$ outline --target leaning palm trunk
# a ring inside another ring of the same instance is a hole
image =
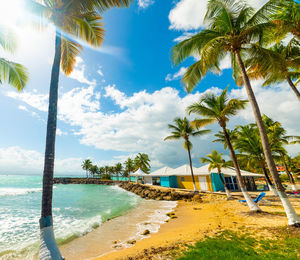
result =
[[[221,173],[220,169],[218,169],[218,174],[222,183],[224,187],[227,198],[229,200],[233,198],[231,194],[230,193],[230,192],[227,187],[224,179]]]
[[[222,126],[224,134],[227,144],[230,154],[232,160],[234,165],[237,176],[238,183],[245,199],[250,210],[256,212],[260,212],[261,210],[259,207],[253,200],[247,191],[243,180],[242,177],[237,159],[231,143],[230,138],[228,134],[225,126]]]
[[[263,172],[264,173],[268,186],[270,191],[272,191],[275,196],[279,196],[278,193],[275,188],[273,184],[270,179],[270,177],[269,177],[265,166],[264,165],[262,166]]]
[[[56,243],[53,230],[52,207],[53,178],[55,151],[56,122],[57,116],[58,83],[61,57],[61,33],[57,31],[56,33],[55,48],[55,55],[52,70],[50,88],[49,101],[48,116],[46,140],[46,144],[44,164],[43,181],[42,206],[41,216],[40,223],[40,244],[39,259],[42,260],[59,259],[63,259]]]
[[[188,144],[187,147],[189,159],[190,168],[193,182],[194,192],[198,191],[197,190],[195,182],[195,180],[193,172],[192,161],[191,159],[190,148]]]
[[[300,101],[300,93],[292,81],[288,75],[287,78],[286,78],[291,88],[296,95],[299,101]]]
[[[260,135],[263,149],[265,157],[269,170],[271,174],[280,198],[285,209],[286,214],[288,219],[288,224],[291,225],[300,227],[300,219],[296,213],[287,196],[283,187],[277,171],[276,166],[273,159],[266,131],[256,99],[249,80],[248,76],[246,72],[245,67],[240,55],[239,51],[235,52],[240,69],[241,69],[243,78],[249,101],[250,101]]]

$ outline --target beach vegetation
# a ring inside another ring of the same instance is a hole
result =
[[[89,159],[87,159],[83,161],[82,166],[81,164],[82,169],[86,171],[86,176],[88,179],[89,173],[89,171],[92,166],[92,161]]]
[[[192,144],[190,140],[190,136],[191,137],[201,136],[207,134],[211,131],[206,129],[204,130],[200,130],[198,129],[202,127],[207,123],[200,125],[197,126],[197,128],[190,123],[188,119],[186,117],[182,118],[176,118],[172,121],[174,121],[174,125],[170,124],[169,123],[168,128],[172,131],[170,135],[165,138],[164,137],[164,141],[171,140],[176,140],[183,139],[184,141],[183,145],[184,149],[186,149],[188,153],[189,163],[192,177],[194,189],[194,191],[197,191],[193,170],[191,155]]]
[[[135,170],[136,170],[140,168],[143,172],[148,173],[150,173],[150,168],[151,168],[150,164],[150,160],[148,155],[144,153],[138,153],[134,159],[134,166]]]

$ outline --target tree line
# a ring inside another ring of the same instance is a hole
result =
[[[86,177],[97,177],[105,179],[111,179],[111,177],[116,176],[117,178],[122,177],[128,177],[130,173],[132,173],[139,169],[139,168],[144,172],[149,174],[151,169],[149,156],[147,154],[143,153],[138,153],[135,157],[134,159],[128,158],[123,164],[120,162],[112,166],[107,165],[105,166],[96,166],[98,165],[91,163],[93,162],[89,159],[85,159],[82,163],[81,168],[86,171]]]

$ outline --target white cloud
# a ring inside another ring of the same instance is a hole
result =
[[[81,83],[94,86],[96,83],[96,81],[94,80],[90,81],[85,75],[85,65],[82,58],[78,56],[77,58],[76,56],[76,63],[75,67],[72,72],[69,76],[71,78],[76,80]]]
[[[20,105],[19,104],[18,109],[25,111],[27,111],[28,113],[28,111],[27,107],[23,106],[24,105]]]
[[[104,112],[100,110],[100,94],[91,86],[87,88],[76,88],[63,94],[59,100],[59,109],[58,118],[77,129],[73,131],[82,144],[95,147],[99,149],[120,151],[132,154],[139,152],[145,152],[149,154],[154,166],[159,167],[165,165],[174,167],[187,162],[187,153],[182,147],[182,141],[164,142],[163,138],[170,134],[166,124],[171,123],[176,116],[185,117],[185,108],[190,104],[198,100],[202,93],[197,92],[180,98],[178,90],[170,87],[166,87],[151,93],[144,91],[137,92],[130,96],[119,90],[114,85],[110,85],[105,88],[105,93],[102,98],[111,99],[121,110],[117,112]],[[253,86],[262,112],[282,123],[287,130],[289,135],[300,135],[300,126],[299,115],[300,105],[293,93],[285,83],[271,88],[261,88],[258,81]],[[212,149],[222,150],[222,146],[212,142],[214,133],[220,130],[217,124],[209,127],[214,132],[202,138],[196,138],[192,140],[194,146],[193,153],[194,163],[200,165],[198,158],[210,153]],[[254,121],[250,105],[246,110],[230,120],[229,127]],[[231,90],[230,97],[236,97],[247,98],[244,88]],[[299,146],[289,146],[289,151],[295,155],[299,151]],[[216,88],[211,88],[206,91],[220,93],[222,89]],[[121,158],[112,158],[114,162]],[[33,96],[38,94],[32,92]]]
[[[44,156],[40,153],[36,151],[32,150],[26,150],[21,148],[17,146],[12,146],[14,147],[0,148],[0,172],[3,174],[16,174],[23,173],[38,174],[42,174],[43,170]],[[55,174],[75,174],[82,173],[81,164],[83,158],[69,158],[63,159],[57,158],[55,161]]]
[[[204,26],[203,21],[206,13],[208,0],[180,0],[175,6],[169,13],[170,29],[179,30],[185,30],[185,31],[198,29]],[[256,8],[262,7],[261,6],[268,1],[266,0],[247,0],[248,4]]]
[[[173,40],[175,42],[180,42],[189,38],[194,35],[195,35],[195,33],[189,32],[183,32],[183,34]]]
[[[102,67],[100,66],[97,71],[97,72],[102,78],[104,75],[102,69]]]
[[[186,72],[187,68],[185,67],[181,67],[178,72],[177,71],[174,75],[170,74],[167,74],[166,78],[164,79],[167,81],[171,81],[181,79],[185,72]]]
[[[154,4],[154,0],[138,0],[138,4],[139,8],[144,9],[148,8],[150,5]]]

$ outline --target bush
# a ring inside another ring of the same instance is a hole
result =
[[[289,179],[287,174],[281,174],[280,177],[281,181],[284,182],[289,182]]]
[[[102,180],[105,180],[103,179],[107,180],[111,180],[111,176],[108,174],[103,174],[101,177]]]

